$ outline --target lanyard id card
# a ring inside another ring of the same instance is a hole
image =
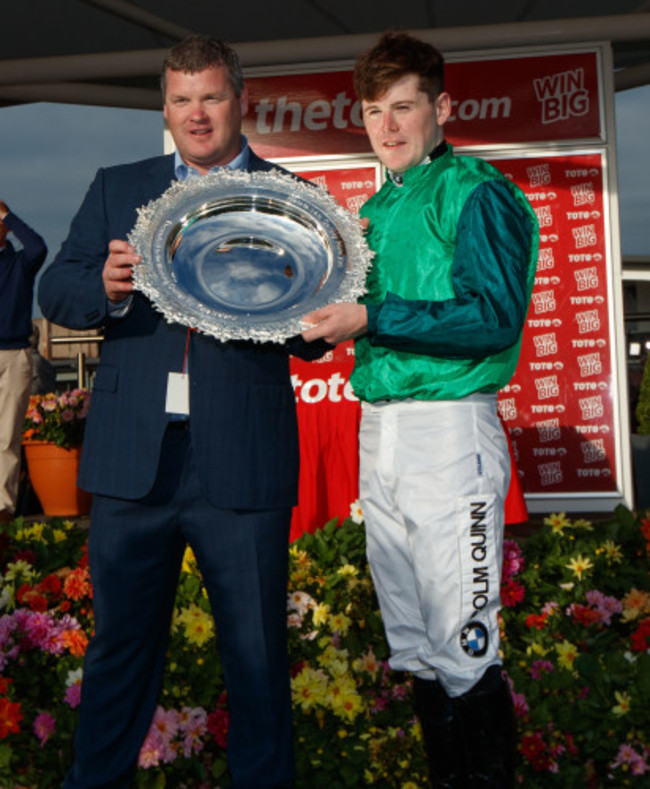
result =
[[[165,409],[166,413],[188,416],[190,412],[189,397],[189,374],[187,370],[190,335],[190,330],[188,327],[185,351],[183,362],[183,372],[169,372],[168,376]]]
[[[168,377],[165,410],[167,413],[189,415],[189,374],[185,373],[169,372]]]

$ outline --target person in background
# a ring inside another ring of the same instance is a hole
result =
[[[29,400],[32,376],[31,344],[33,295],[35,278],[47,255],[47,248],[43,239],[10,210],[6,203],[0,199],[0,525],[9,523],[15,516],[20,474],[21,429]],[[23,247],[17,250],[7,237],[11,231]]]
[[[434,46],[404,33],[389,33],[355,62],[355,83],[372,148],[388,172],[383,188],[362,207],[369,245],[375,254],[362,304],[329,305],[304,317],[313,327],[302,333],[306,340],[324,339],[333,344],[354,336],[356,356],[351,382],[363,405],[360,433],[360,497],[367,530],[367,552],[391,650],[391,667],[414,673],[414,703],[421,722],[434,787],[512,787],[514,779],[514,724],[509,689],[500,664],[498,620],[505,503],[511,465],[506,438],[497,413],[497,391],[509,382],[518,361],[523,326],[534,282],[538,252],[538,232],[535,214],[520,190],[480,158],[458,156],[444,138],[444,126],[451,113],[451,98],[444,88],[444,61]]]
[[[164,115],[178,152],[99,171],[73,221],[67,241],[40,281],[39,298],[44,315],[59,325],[82,330],[104,326],[104,342],[92,392],[79,479],[80,487],[93,493],[89,545],[96,629],[86,654],[74,762],[66,777],[65,789],[125,789],[132,784],[140,749],[151,723],[159,695],[178,578],[186,544],[193,549],[207,590],[215,620],[229,703],[228,760],[233,789],[290,787],[294,779],[286,614],[289,526],[298,486],[298,444],[295,399],[289,373],[289,353],[314,359],[329,347],[323,342],[308,344],[299,336],[282,344],[221,341],[166,321],[143,294],[133,291],[131,275],[140,258],[126,239],[137,220],[137,208],[160,196],[176,180],[199,178],[217,168],[271,171],[272,164],[257,157],[240,131],[248,96],[237,54],[221,41],[195,35],[171,49],[164,62],[162,80]]]

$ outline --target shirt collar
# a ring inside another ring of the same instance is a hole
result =
[[[447,142],[444,140],[438,144],[434,150],[423,159],[416,167],[429,164],[436,159],[443,155],[447,151],[448,147]],[[404,173],[398,173],[389,171],[390,178],[396,186],[401,186],[404,182]]]
[[[222,167],[218,166],[213,167],[209,172],[214,172],[224,168],[231,169],[247,169],[249,161],[250,149],[246,136],[241,134],[241,149],[239,154],[227,164]],[[199,176],[200,174],[195,168],[186,164],[182,159],[177,149],[174,156],[174,170],[176,177],[179,181],[183,181],[192,176]]]

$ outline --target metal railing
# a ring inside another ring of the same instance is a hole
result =
[[[49,337],[48,342],[52,345],[75,345],[85,343],[98,342],[102,342],[104,338],[103,335],[77,335],[71,336]],[[77,362],[76,367],[77,383],[79,388],[88,386],[87,375],[86,354],[82,351],[77,352]]]

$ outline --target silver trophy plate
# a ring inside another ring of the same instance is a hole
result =
[[[280,172],[245,172],[226,169],[173,184],[162,196],[138,210],[138,219],[128,239],[142,258],[142,263],[134,267],[134,287],[145,294],[168,321],[185,325],[222,340],[243,340],[282,342],[305,329],[302,318],[308,312],[333,302],[355,301],[362,294],[371,257],[358,219],[338,205],[326,190]]]

